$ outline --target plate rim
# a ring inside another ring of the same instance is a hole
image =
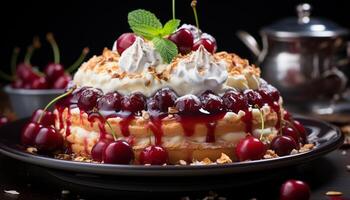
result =
[[[336,132],[337,137],[332,140],[328,141],[322,146],[320,148],[316,148],[310,151],[271,159],[258,160],[245,162],[237,162],[220,165],[189,165],[183,166],[179,165],[155,166],[133,165],[120,165],[112,164],[90,163],[75,161],[71,161],[53,158],[48,156],[39,155],[27,153],[22,150],[13,148],[3,143],[2,139],[0,139],[0,153],[4,155],[26,163],[51,169],[67,171],[77,173],[82,173],[119,176],[191,176],[214,175],[235,174],[243,168],[244,170],[238,173],[245,173],[253,171],[259,171],[267,169],[271,169],[281,167],[301,164],[317,158],[330,152],[338,148],[342,143],[344,139],[344,136],[338,127],[327,122],[320,120],[307,117],[301,117],[299,116],[294,119],[308,121],[313,123],[322,124]],[[10,123],[11,124],[16,122],[20,123],[21,120]],[[7,123],[2,129],[9,125]],[[291,162],[294,164],[287,164]]]

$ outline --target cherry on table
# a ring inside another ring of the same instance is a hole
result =
[[[131,46],[135,41],[136,39],[136,35],[133,33],[125,33],[121,35],[117,40],[115,45],[117,50],[120,55],[122,54],[124,50]]]
[[[50,63],[45,67],[44,72],[49,81],[53,83],[54,82],[61,76],[65,74],[64,68],[61,64],[55,63]]]
[[[57,132],[52,126],[48,127],[42,126],[38,131],[38,132],[35,138],[34,145],[39,151],[48,153],[53,151],[61,149],[63,146],[63,139],[62,135]]]
[[[309,186],[305,182],[298,180],[289,180],[282,184],[282,185],[280,189],[280,200],[309,200],[310,198],[310,190]]]
[[[250,135],[245,138],[241,140],[240,141],[237,145],[235,151],[237,157],[239,161],[253,160],[257,160],[262,159],[266,152],[266,148],[263,142],[262,142],[258,139]]]
[[[126,111],[131,111],[129,112],[135,113],[146,109],[146,97],[141,93],[139,91],[128,96],[124,96],[122,99],[122,109]]]
[[[233,90],[230,90],[226,91],[222,98],[224,104],[227,109],[236,113],[237,113],[241,110],[246,110],[248,107],[248,102],[245,96],[238,92]]]
[[[113,93],[108,93],[99,98],[97,103],[97,107],[99,110],[106,111],[120,111],[121,109],[121,103],[122,95],[117,92],[111,92]]]
[[[104,161],[105,163],[114,164],[129,164],[133,161],[134,157],[134,153],[132,147],[125,141],[121,140],[117,140],[117,141],[110,143],[106,148],[103,155]]]
[[[156,146],[152,145],[147,147],[141,152],[139,156],[139,160],[140,164],[162,165],[167,163],[168,159],[168,154],[166,150],[162,147],[160,146]]]
[[[38,122],[38,121],[42,114],[42,117],[40,123],[41,125],[45,126],[49,126],[54,125],[55,121],[55,116],[52,112],[48,111],[44,111],[43,109],[38,109],[34,111],[31,117],[31,122]]]
[[[298,149],[298,145],[292,137],[288,136],[276,136],[271,142],[270,147],[271,149],[275,151],[275,152],[278,156],[282,156],[289,155],[293,149]]]
[[[196,42],[194,44],[192,48],[192,50],[196,51],[200,46],[202,46],[209,52],[213,54],[215,51],[216,47],[214,43],[210,40],[206,38],[202,38],[200,39]]]
[[[194,113],[198,113],[201,108],[201,103],[199,99],[199,98],[194,95],[186,95],[179,98],[175,101],[175,106],[179,113],[188,114]]]
[[[103,140],[99,140],[93,147],[91,151],[91,155],[93,160],[100,162],[102,162],[104,159],[103,154],[104,156],[104,152],[106,148],[111,142],[110,140],[104,139]]]
[[[159,109],[164,112],[167,112],[169,107],[173,107],[177,98],[178,98],[177,94],[172,90],[169,88],[165,88],[158,90],[155,94],[153,98],[154,98],[156,106],[158,106]]]
[[[39,131],[39,130],[42,126],[39,124],[35,122],[29,122],[31,123],[27,123],[22,129],[21,134],[21,144],[26,145],[27,145],[31,146],[35,144],[35,139]]]
[[[169,36],[168,39],[175,43],[178,48],[179,52],[184,55],[190,52],[191,52],[193,46],[194,40],[193,36],[190,30],[183,28],[181,28],[174,33]]]
[[[66,73],[64,73],[64,74],[60,76],[53,82],[52,87],[54,89],[65,89],[69,83],[72,79],[72,76],[70,74]]]

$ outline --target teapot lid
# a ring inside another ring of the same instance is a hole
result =
[[[268,35],[285,38],[292,37],[331,37],[343,35],[348,34],[348,30],[329,20],[314,17],[310,17],[311,13],[311,5],[306,3],[302,4],[299,4],[296,8],[297,13],[298,17],[290,17],[279,21],[262,29],[261,32]]]

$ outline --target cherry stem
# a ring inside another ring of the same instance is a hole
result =
[[[85,59],[87,54],[89,53],[89,47],[88,49],[87,47],[83,49],[81,54],[79,58],[65,71],[71,74],[73,71],[77,69],[84,60]]]
[[[46,37],[47,40],[50,44],[52,48],[54,56],[54,63],[59,64],[60,60],[60,54],[58,46],[56,42],[52,33],[48,33]]]
[[[18,57],[20,50],[20,48],[16,47],[13,50],[13,52],[11,58],[11,72],[13,77],[15,77],[16,73],[16,68]]]
[[[2,71],[0,71],[0,78],[8,81],[12,81],[15,79],[13,77],[9,75]]]
[[[111,125],[105,117],[98,111],[96,112],[103,118],[105,122],[111,130],[112,135],[115,142],[117,140],[115,131],[112,127]]]
[[[175,18],[175,0],[172,0],[172,16],[174,20]]]
[[[41,46],[40,41],[38,36],[35,36],[33,39],[32,45],[28,46],[26,54],[24,59],[24,63],[28,65],[31,65],[31,60],[34,50],[40,48]]]
[[[263,114],[263,110],[260,110],[259,115],[260,113],[261,123],[261,127],[260,140],[264,139],[263,138],[263,134],[264,136],[263,131],[265,128],[264,119]]]
[[[199,32],[199,25],[197,11],[196,10],[197,0],[192,0],[191,5],[191,6],[193,10],[194,15],[196,24],[198,30]]]
[[[39,125],[41,121],[44,115],[44,114],[48,109],[50,107],[56,102],[61,99],[71,94],[75,88],[70,88],[72,89],[69,89],[66,93],[62,94],[59,96],[55,98],[50,102],[46,105],[37,122]]]

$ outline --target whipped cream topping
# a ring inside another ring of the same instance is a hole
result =
[[[162,59],[160,55],[153,47],[150,43],[145,43],[145,42],[142,38],[138,37],[136,37],[136,39],[134,43],[122,53],[122,54],[119,61],[119,65],[122,70],[126,72],[133,73],[139,73],[146,69],[150,66],[154,66],[162,63]]]
[[[207,90],[211,90],[216,91],[220,90],[224,83],[227,79],[228,75],[227,70],[227,63],[222,60],[217,61],[212,54],[211,54],[201,45],[198,50],[194,52],[190,55],[188,59],[183,60],[179,62],[176,68],[172,74],[170,81],[172,83],[174,90],[176,90],[179,95],[192,94],[198,94]]]

